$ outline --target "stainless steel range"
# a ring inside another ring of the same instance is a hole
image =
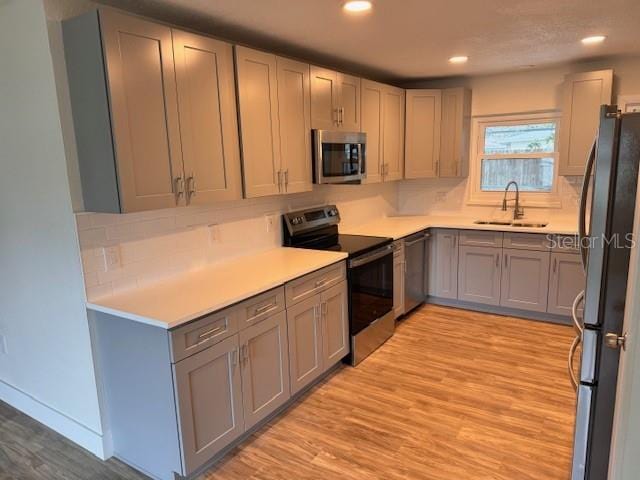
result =
[[[338,231],[340,216],[335,205],[321,207],[292,212],[283,215],[283,242],[285,246],[323,250],[340,251],[348,253],[349,324],[351,339],[351,352],[348,360],[350,364],[355,366],[375,350],[394,334],[395,323],[393,313],[393,250],[391,238],[354,235],[341,235]]]

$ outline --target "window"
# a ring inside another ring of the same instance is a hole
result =
[[[477,120],[476,127],[477,136],[476,155],[472,161],[471,176],[470,203],[491,204],[496,203],[510,181],[516,182],[522,195],[523,203],[536,206],[555,206],[559,201],[557,194],[558,117],[552,114],[532,114],[528,115],[496,117]]]

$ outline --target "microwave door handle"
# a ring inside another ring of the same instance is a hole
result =
[[[586,215],[586,210],[589,188],[590,179],[596,157],[597,143],[597,137],[593,143],[586,163],[581,194],[579,209],[578,227],[579,231],[578,238],[580,254],[583,267],[586,272],[588,257],[588,249],[585,243],[587,238]]]

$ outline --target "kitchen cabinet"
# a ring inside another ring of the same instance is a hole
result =
[[[377,183],[383,181],[382,161],[383,121],[382,123],[383,99],[383,95],[384,85],[370,80],[362,79],[362,130],[366,135],[366,183]]]
[[[550,255],[549,251],[522,250],[504,247],[501,283],[500,306],[539,312],[546,312],[547,307]]]
[[[100,9],[63,22],[64,43],[84,203],[87,212],[123,213],[240,198],[240,172],[231,45],[204,37],[175,30],[170,27],[108,9]]]
[[[549,287],[547,313],[563,315],[570,315],[574,299],[575,299],[579,292],[585,288],[586,277],[579,254],[551,252],[551,270],[549,280]]]
[[[441,106],[442,110],[440,136],[440,162],[438,168],[438,176],[447,178],[464,177],[468,175],[468,161],[470,134],[471,108],[471,91],[464,88],[451,88],[442,90]]]
[[[404,175],[404,166],[405,94],[403,89],[390,86],[386,86],[383,92],[383,117],[382,126],[383,136],[382,147],[383,175],[385,181],[401,180]]]
[[[236,60],[244,184],[246,197],[251,198],[282,193],[292,193],[312,190],[311,172],[309,68],[306,64],[278,57],[272,54],[236,46]]]
[[[430,264],[429,277],[429,295],[442,298],[451,299],[457,299],[458,295],[458,231],[447,229],[438,229],[431,235],[429,266]]]
[[[459,250],[458,287],[458,300],[498,306],[500,302],[501,278],[501,265],[502,249],[497,247],[491,247],[460,245]]]
[[[173,30],[172,34],[184,168],[186,204],[204,204],[220,201],[240,199],[242,195],[236,102],[232,49],[230,44],[195,34]]]
[[[393,295],[394,317],[396,319],[403,315],[405,312],[404,298],[405,294],[405,269],[406,271],[404,244],[403,240],[394,241],[393,266]]]
[[[587,157],[596,136],[599,122],[600,105],[612,103],[613,70],[601,70],[567,75],[562,88],[562,111],[559,166],[559,175],[583,175]]]
[[[240,374],[238,337],[233,336],[174,365],[175,391],[181,441],[184,470],[187,475],[194,471],[244,432],[241,372]]]
[[[244,429],[248,430],[285,403],[290,397],[289,363],[286,312],[281,312],[243,330],[239,334],[241,372],[244,420]]]
[[[291,387],[291,393],[295,394],[310,384],[329,368],[346,356],[349,352],[347,285],[345,280],[324,290],[293,305],[287,307],[287,317],[290,363]]]
[[[341,130],[355,132],[360,131],[360,78],[316,66],[311,66],[311,125],[312,129],[331,130]]]
[[[405,166],[405,178],[432,178],[438,176],[438,168],[440,153],[441,95],[441,90],[435,89],[418,89],[406,91]]]

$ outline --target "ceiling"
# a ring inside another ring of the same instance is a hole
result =
[[[513,70],[533,65],[537,67],[613,55],[640,54],[640,0],[373,0],[374,8],[369,14],[349,15],[342,11],[342,0],[96,0],[99,2],[252,45],[385,80],[403,80],[489,73]],[[586,47],[579,40],[595,33],[609,36],[603,44]],[[467,55],[471,58],[466,65],[450,65],[447,60],[452,55]]]

